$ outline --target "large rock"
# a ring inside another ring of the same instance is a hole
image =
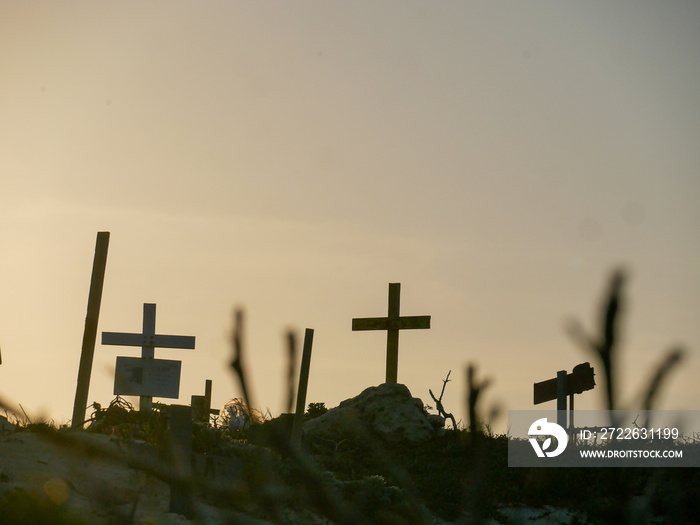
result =
[[[361,437],[368,434],[376,434],[391,440],[396,439],[417,442],[428,440],[435,434],[420,399],[412,397],[407,387],[401,384],[386,383],[381,385],[368,388],[356,397],[341,402],[339,406],[318,417],[306,422],[304,426],[304,434],[308,437],[338,440],[356,436]]]

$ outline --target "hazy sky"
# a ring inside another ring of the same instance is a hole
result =
[[[402,315],[432,315],[432,330],[401,332],[398,379],[427,404],[451,369],[445,407],[464,419],[465,364],[472,362],[494,382],[483,401],[507,409],[532,409],[532,384],[587,360],[601,367],[566,336],[564,322],[573,316],[593,330],[610,271],[621,264],[631,271],[621,360],[623,404],[631,404],[664,352],[674,343],[684,343],[690,354],[662,396],[660,409],[700,409],[700,174],[700,5],[696,2],[188,2],[4,2],[0,3],[0,346],[0,396],[62,423],[71,417],[96,231],[112,232],[99,331],[140,331],[143,302],[158,303],[157,333],[197,336],[196,350],[156,350],[156,357],[183,360],[180,403],[203,391],[205,379],[213,379],[215,407],[240,393],[227,368],[233,307],[246,308],[246,345],[257,405],[275,415],[284,408],[284,330],[316,329],[308,399],[332,406],[384,380],[386,334],[351,331],[351,318],[386,315],[388,282],[402,282]],[[140,350],[97,345],[89,401],[110,402],[116,355],[137,356]],[[578,397],[577,408],[601,407],[603,389]]]

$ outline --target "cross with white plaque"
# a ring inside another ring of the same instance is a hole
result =
[[[195,336],[160,335],[155,333],[156,304],[144,303],[143,308],[143,330],[141,334],[136,333],[102,332],[102,345],[139,346],[143,349],[141,358],[117,357],[114,392],[115,395],[140,395],[140,410],[152,410],[152,397],[178,398],[180,377],[181,361],[153,359],[155,347],[164,348],[195,349]]]

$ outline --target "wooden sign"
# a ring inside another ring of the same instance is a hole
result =
[[[593,389],[595,385],[594,376],[594,370],[587,361],[575,366],[571,374],[567,374],[565,370],[557,372],[557,377],[549,380],[534,384],[533,394],[534,396],[534,404],[538,404],[556,399],[557,401],[557,423],[563,428],[574,428],[574,394],[579,394],[585,391]],[[569,398],[569,427],[567,427],[567,420],[566,401],[567,395]]]
[[[389,283],[389,297],[388,316],[383,318],[356,318],[352,320],[352,331],[377,330],[387,330],[387,338],[386,383],[397,383],[398,365],[398,352],[399,330],[412,329],[430,329],[431,316],[400,316],[400,283]]]
[[[594,374],[594,370],[588,362],[575,366],[572,373],[567,374],[566,379],[566,395],[578,394],[593,389],[595,385]],[[557,378],[553,378],[548,380],[534,384],[534,405],[557,399]]]
[[[115,373],[114,395],[129,395],[178,399],[179,391],[181,371],[181,362],[174,360],[150,359],[127,357],[117,357]]]
[[[155,347],[166,348],[195,349],[195,337],[189,336],[159,335],[155,333],[156,304],[144,303],[143,308],[143,333],[102,332],[102,344],[109,345],[132,346],[140,346],[142,350],[141,359],[153,359]],[[168,397],[166,396],[154,396],[146,394],[140,396],[140,410],[150,410],[152,406],[152,397]]]

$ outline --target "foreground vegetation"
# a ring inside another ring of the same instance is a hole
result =
[[[408,525],[433,524],[436,517],[449,522],[478,523],[490,518],[507,523],[498,511],[505,506],[556,507],[578,511],[578,523],[692,523],[700,513],[700,469],[684,468],[508,468],[508,437],[491,434],[479,418],[478,399],[489,382],[475,380],[475,366],[469,365],[467,377],[468,427],[451,429],[421,444],[383,438],[360,431],[330,439],[306,438],[300,450],[290,446],[291,417],[287,414],[235,432],[209,424],[194,423],[192,449],[215,464],[218,458],[234,458],[238,467],[236,478],[221,486],[195,470],[191,479],[178,479],[173,473],[131,464],[168,483],[185,487],[195,501],[211,503],[232,511],[222,522],[246,523],[247,516],[282,524],[314,524],[319,523]],[[107,409],[95,404],[88,432],[105,433],[125,442],[143,441],[162,451],[168,448],[168,407],[156,404],[153,413],[141,414],[118,397]],[[577,323],[571,324],[571,336],[598,359],[610,411],[620,406],[615,396],[617,345],[617,322],[622,306],[623,272],[614,273],[601,315],[599,335],[589,337]],[[3,523],[79,523],[79,517],[69,516],[45,501],[33,501],[28,495],[6,492],[0,496]],[[682,349],[672,349],[665,357],[642,396],[642,409],[652,409],[661,384],[684,356]],[[239,334],[242,316],[237,315],[233,341],[234,353],[232,368],[237,376],[248,407],[252,406],[246,386]],[[65,428],[57,429],[50,425],[24,422],[17,431],[38,431],[65,443],[77,432]],[[326,406],[321,403],[310,404],[306,419],[322,416]],[[454,421],[441,405],[442,394],[436,403],[441,414]],[[125,517],[118,523],[134,523]],[[193,518],[198,519],[195,504]]]
[[[213,493],[205,478],[193,477],[191,485],[194,498],[275,523],[321,523],[320,516],[334,523],[415,524],[433,523],[434,516],[453,523],[467,517],[473,522],[499,517],[498,509],[504,506],[542,507],[546,505],[578,511],[593,523],[640,522],[639,517],[654,516],[658,523],[690,523],[700,512],[700,470],[687,468],[666,469],[568,468],[507,468],[507,436],[452,429],[420,445],[366,435],[340,436],[338,440],[305,440],[303,452],[289,448],[291,417],[283,416],[237,432],[198,423],[194,426],[193,451],[211,458],[232,457],[240,463],[240,480]],[[86,432],[108,433],[123,441],[146,441],[156,449],[164,447],[167,437],[167,407],[159,405],[149,417],[131,409],[119,397],[106,409],[97,408],[93,423]],[[47,501],[35,501],[29,495],[6,492],[0,499],[4,523],[76,523],[75,516],[67,515]],[[16,432],[42,432],[49,438],[59,435],[74,436],[76,431],[35,423],[20,426]],[[322,413],[323,404],[315,404],[306,418]],[[292,521],[291,516],[306,516],[308,521]]]

